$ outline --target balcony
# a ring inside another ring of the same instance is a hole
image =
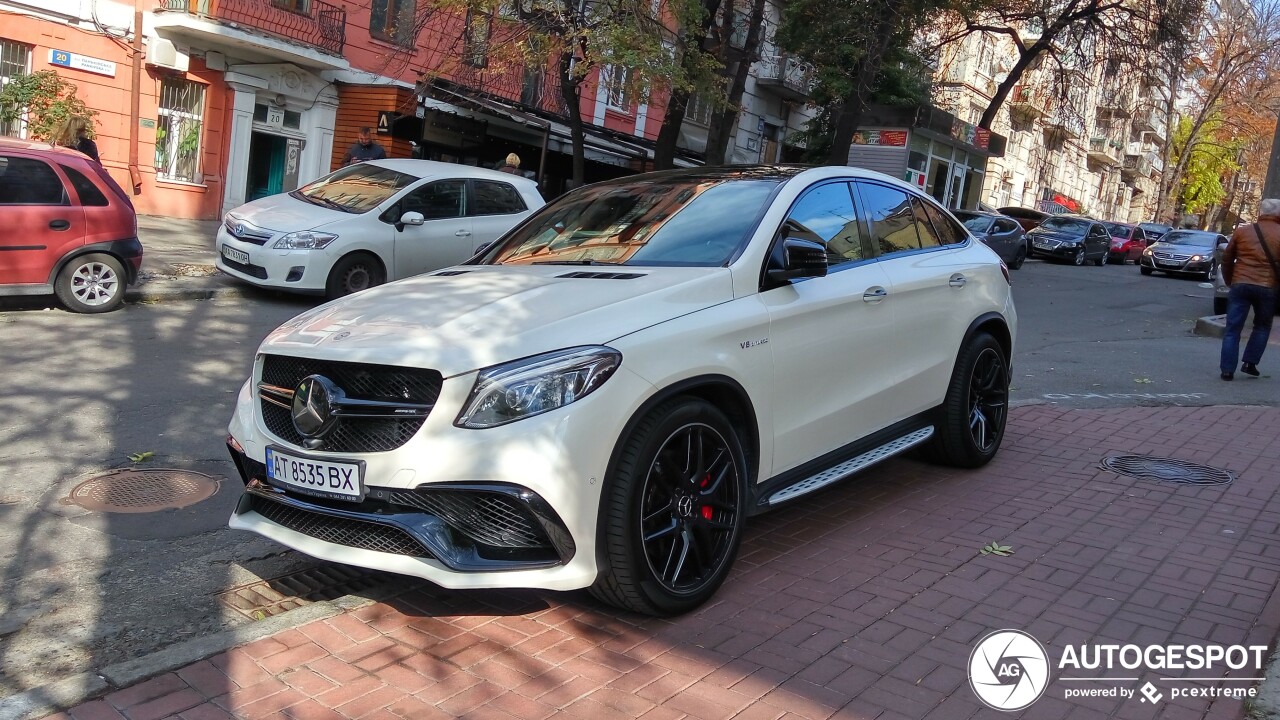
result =
[[[1088,149],[1088,161],[1108,167],[1117,167],[1123,163],[1120,153],[1122,147],[1121,143],[1105,136],[1095,136],[1090,139]]]
[[[1080,140],[1084,135],[1084,120],[1073,113],[1059,107],[1044,119],[1043,125],[1046,136],[1057,137],[1074,140]]]
[[[169,28],[183,34],[198,34],[222,37],[229,45],[243,46],[246,42],[218,28],[219,24],[243,31],[257,31],[293,43],[304,45],[341,58],[345,43],[346,9],[320,0],[162,0],[163,4],[156,14],[157,28]],[[208,21],[216,21],[210,28]]]
[[[1051,103],[1048,94],[1043,89],[1026,85],[1019,84],[1014,87],[1009,98],[1010,113],[1019,114],[1030,121],[1046,116],[1051,108]]]
[[[796,58],[781,54],[762,55],[757,65],[756,77],[758,85],[763,89],[769,89],[785,99],[795,101],[807,99],[811,94],[816,79],[812,66]]]
[[[1148,156],[1144,154],[1127,154],[1121,170],[1122,181],[1131,182],[1139,178],[1150,178],[1152,169],[1150,161]]]
[[[1167,137],[1165,120],[1162,113],[1155,108],[1147,105],[1134,114],[1133,123],[1133,131],[1145,134],[1154,141],[1163,144]]]

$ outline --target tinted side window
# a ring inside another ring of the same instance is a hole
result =
[[[472,201],[468,207],[468,215],[510,214],[523,212],[528,208],[517,190],[510,184],[492,181],[474,180],[472,188],[473,192]]]
[[[82,206],[105,206],[109,205],[107,198],[89,178],[73,168],[64,165],[60,165],[79,197]]]
[[[882,255],[920,248],[920,241],[917,233],[915,219],[907,193],[890,187],[871,183],[857,183],[859,191],[871,230],[873,243],[877,245]]]
[[[465,180],[448,180],[429,183],[411,191],[400,201],[399,213],[420,212],[426,220],[456,218],[463,214],[463,200]]]
[[[67,204],[66,193],[61,180],[51,166],[42,161],[30,158],[14,156],[0,156],[0,204],[9,205],[62,205]]]
[[[936,231],[925,211],[926,202],[918,198],[912,197],[912,204],[917,226],[917,231],[923,248],[937,247],[945,244]]]
[[[826,247],[829,265],[835,265],[854,260],[865,259],[861,234],[848,183],[835,182],[819,186],[806,192],[792,209],[783,227],[785,236],[813,241]]]
[[[1019,224],[1011,220],[997,220],[997,232],[1001,234],[1015,231],[1021,228]]]
[[[921,201],[941,240],[942,244],[947,245],[961,243],[967,239],[967,235],[964,230],[950,215],[928,201]],[[1011,229],[1017,224],[1006,220]]]

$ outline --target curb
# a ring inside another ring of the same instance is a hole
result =
[[[226,284],[194,284],[174,283],[175,287],[166,287],[169,283],[156,284],[152,282],[127,288],[124,300],[127,303],[152,303],[195,300],[205,300],[220,297],[248,297],[247,288]]]
[[[109,665],[97,671],[85,672],[24,691],[0,700],[0,720],[35,720],[168,672],[174,671],[232,648],[318,620],[327,619],[364,606],[385,601],[408,589],[403,586],[384,585],[370,589],[362,596],[349,595],[332,600],[312,603],[249,624],[174,644],[138,658]]]
[[[1225,315],[1215,315],[1197,318],[1195,326],[1194,334],[1199,336],[1221,338],[1225,331]]]

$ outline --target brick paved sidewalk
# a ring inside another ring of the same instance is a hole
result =
[[[981,472],[953,472],[903,458],[782,511],[753,519],[735,571],[714,601],[696,613],[669,621],[624,615],[598,605],[582,594],[418,591],[247,645],[70,710],[76,720],[262,718],[320,719],[622,717],[669,718],[932,718],[1010,717],[981,707],[967,683],[966,666],[975,642],[994,628],[1029,630],[1058,658],[1064,645],[1090,642],[1271,644],[1279,628],[1280,504],[1280,409],[1219,407],[1074,410],[1044,405],[1015,409],[1003,452]],[[1064,700],[1064,682],[1055,682],[1023,716],[1038,718],[1240,718],[1245,709],[1240,701]],[[1117,452],[1179,457],[1233,470],[1240,478],[1229,487],[1196,487],[1130,479],[1097,469],[1101,457]],[[982,556],[978,549],[995,539],[1016,548],[1012,557]]]

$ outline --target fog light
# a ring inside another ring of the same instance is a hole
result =
[[[286,278],[286,282],[296,282],[301,280],[304,272],[305,266],[293,266],[290,270]]]

